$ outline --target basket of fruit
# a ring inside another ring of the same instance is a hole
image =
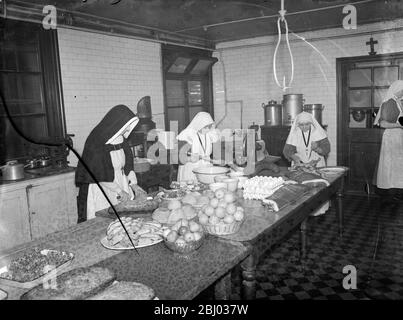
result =
[[[188,254],[199,249],[203,242],[205,237],[204,231],[202,226],[196,221],[192,220],[181,219],[170,228],[164,232],[164,242],[167,247],[171,250],[178,253],[183,254]]]
[[[244,220],[244,209],[236,203],[237,199],[235,193],[223,189],[219,189],[214,194],[214,196],[210,196],[210,201],[198,214],[198,218],[200,223],[208,233],[215,235],[229,235],[238,232]]]

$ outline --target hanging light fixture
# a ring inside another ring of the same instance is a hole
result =
[[[279,38],[274,52],[273,61],[273,68],[275,81],[277,85],[278,86],[284,91],[285,91],[290,88],[293,81],[294,73],[294,64],[293,57],[289,41],[289,36],[288,25],[285,17],[286,11],[284,8],[284,0],[281,0],[281,9],[279,12],[280,15],[277,21],[278,33]],[[291,75],[290,80],[286,86],[286,80],[284,75],[283,79],[283,83],[281,84],[278,79],[277,74],[276,65],[276,61],[277,53],[281,40],[282,33],[281,32],[281,27],[280,25],[282,21],[284,23],[286,32],[285,33],[285,37],[288,49],[290,55],[291,65]]]

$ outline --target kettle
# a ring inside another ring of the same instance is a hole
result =
[[[15,160],[11,161],[7,161],[6,165],[0,167],[2,174],[3,180],[17,180],[22,179],[25,177],[24,172],[24,165],[19,163]]]

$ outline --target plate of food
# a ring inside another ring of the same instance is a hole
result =
[[[186,191],[185,191],[181,189],[171,189],[173,190],[162,189],[161,191],[157,193],[157,195],[160,199],[165,200],[180,200],[186,195]]]
[[[130,236],[131,239],[135,246],[133,246],[122,225],[118,219],[115,220],[107,226],[106,236],[101,239],[101,243],[105,248],[113,250],[131,250],[151,246],[163,241],[163,233],[166,228],[160,223],[153,221],[150,219],[126,217],[122,217],[121,220]]]
[[[48,274],[52,271],[58,272],[70,265],[75,256],[72,253],[47,249],[41,249],[36,247],[15,254],[15,255],[2,258],[3,264],[0,265],[0,284],[22,288],[31,288],[42,282]]]
[[[338,174],[343,172],[347,170],[343,167],[338,167],[334,166],[336,167],[328,167],[318,168],[318,171],[325,174]]]

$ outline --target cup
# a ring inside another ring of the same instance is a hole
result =
[[[238,186],[238,178],[228,178],[221,181],[227,184],[227,187],[228,191],[235,192],[237,190]]]

